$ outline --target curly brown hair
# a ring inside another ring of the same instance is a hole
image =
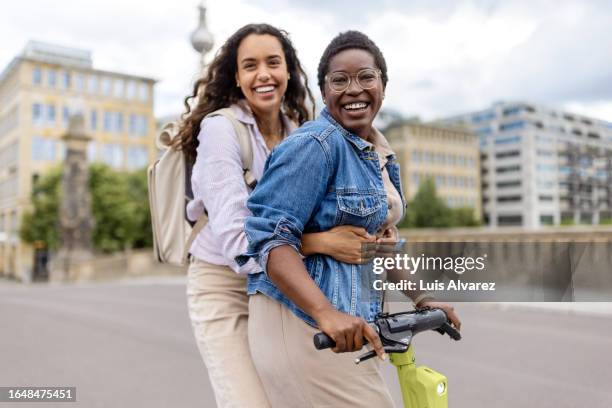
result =
[[[237,50],[243,39],[252,34],[262,35],[267,34],[276,37],[282,45],[288,70],[290,77],[284,97],[282,109],[287,116],[300,125],[314,116],[314,99],[308,86],[308,80],[287,33],[268,24],[248,24],[237,31],[223,44],[206,70],[205,75],[196,81],[193,88],[193,93],[185,98],[184,103],[186,110],[182,115],[178,133],[173,142],[173,147],[182,151],[188,163],[193,163],[195,160],[201,121],[207,114],[235,103],[244,98],[242,90],[235,86],[235,76],[237,72]],[[305,101],[310,100],[311,110],[307,109]],[[192,108],[192,101],[197,101],[196,105]]]

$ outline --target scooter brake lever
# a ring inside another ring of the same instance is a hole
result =
[[[435,330],[438,331],[441,335],[448,334],[453,340],[457,341],[461,339],[462,337],[459,331],[454,328],[453,326],[448,323],[444,323],[442,326]]]
[[[383,348],[386,354],[395,353],[402,353],[407,351],[408,347],[403,345],[396,345],[394,346],[386,346]],[[358,364],[369,359],[377,356],[376,352],[373,349],[361,355],[355,359],[355,364]]]

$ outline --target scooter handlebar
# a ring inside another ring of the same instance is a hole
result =
[[[326,334],[322,332],[315,334],[313,338],[315,348],[318,350],[321,350],[329,348],[334,348],[335,344],[334,340]]]
[[[429,309],[404,315],[400,314],[392,315],[386,318],[388,327],[394,332],[407,330],[414,334],[426,330],[435,330],[443,334],[448,334],[453,340],[461,340],[461,333],[449,324],[445,313],[440,309]],[[317,350],[321,350],[335,347],[335,341],[325,333],[319,332],[313,336],[314,345]],[[375,321],[368,323],[379,333],[381,332]]]

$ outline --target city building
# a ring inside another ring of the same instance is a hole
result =
[[[528,103],[516,102],[499,102],[484,110],[441,120],[441,123],[463,125],[478,134],[480,139],[484,222],[492,226],[508,226],[513,225],[535,228],[545,225],[580,224],[596,224],[609,222],[612,216],[612,123]]]
[[[31,276],[34,251],[18,239],[19,223],[24,210],[28,208],[33,181],[63,159],[65,151],[61,137],[65,132],[71,115],[79,113],[84,116],[87,130],[93,138],[87,149],[88,160],[104,162],[117,169],[132,170],[144,167],[156,158],[155,137],[155,120],[153,112],[153,88],[156,81],[150,78],[94,69],[89,51],[30,41],[21,54],[14,58],[0,75],[0,273],[26,280]]]
[[[413,199],[422,181],[429,177],[435,181],[437,194],[452,208],[461,207],[473,207],[475,219],[481,219],[479,149],[477,136],[468,130],[434,124],[425,124],[414,121],[404,121],[392,124],[384,132],[397,156],[401,167],[402,181],[405,196],[409,200]]]

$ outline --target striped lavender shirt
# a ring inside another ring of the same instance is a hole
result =
[[[226,265],[238,273],[254,273],[262,270],[253,259],[241,267],[233,259],[246,251],[248,242],[244,230],[245,218],[251,214],[245,205],[251,191],[244,183],[239,144],[231,122],[222,116],[203,119],[198,139],[197,157],[192,172],[191,179],[194,197],[187,207],[187,214],[190,219],[196,220],[206,207],[209,217],[209,222],[198,235],[189,252],[198,259],[217,265]],[[253,158],[251,169],[253,176],[259,180],[262,175],[265,162],[270,152],[250,110],[245,103],[231,105],[238,120],[247,126],[251,139]],[[285,125],[291,132],[296,126],[284,116]]]

